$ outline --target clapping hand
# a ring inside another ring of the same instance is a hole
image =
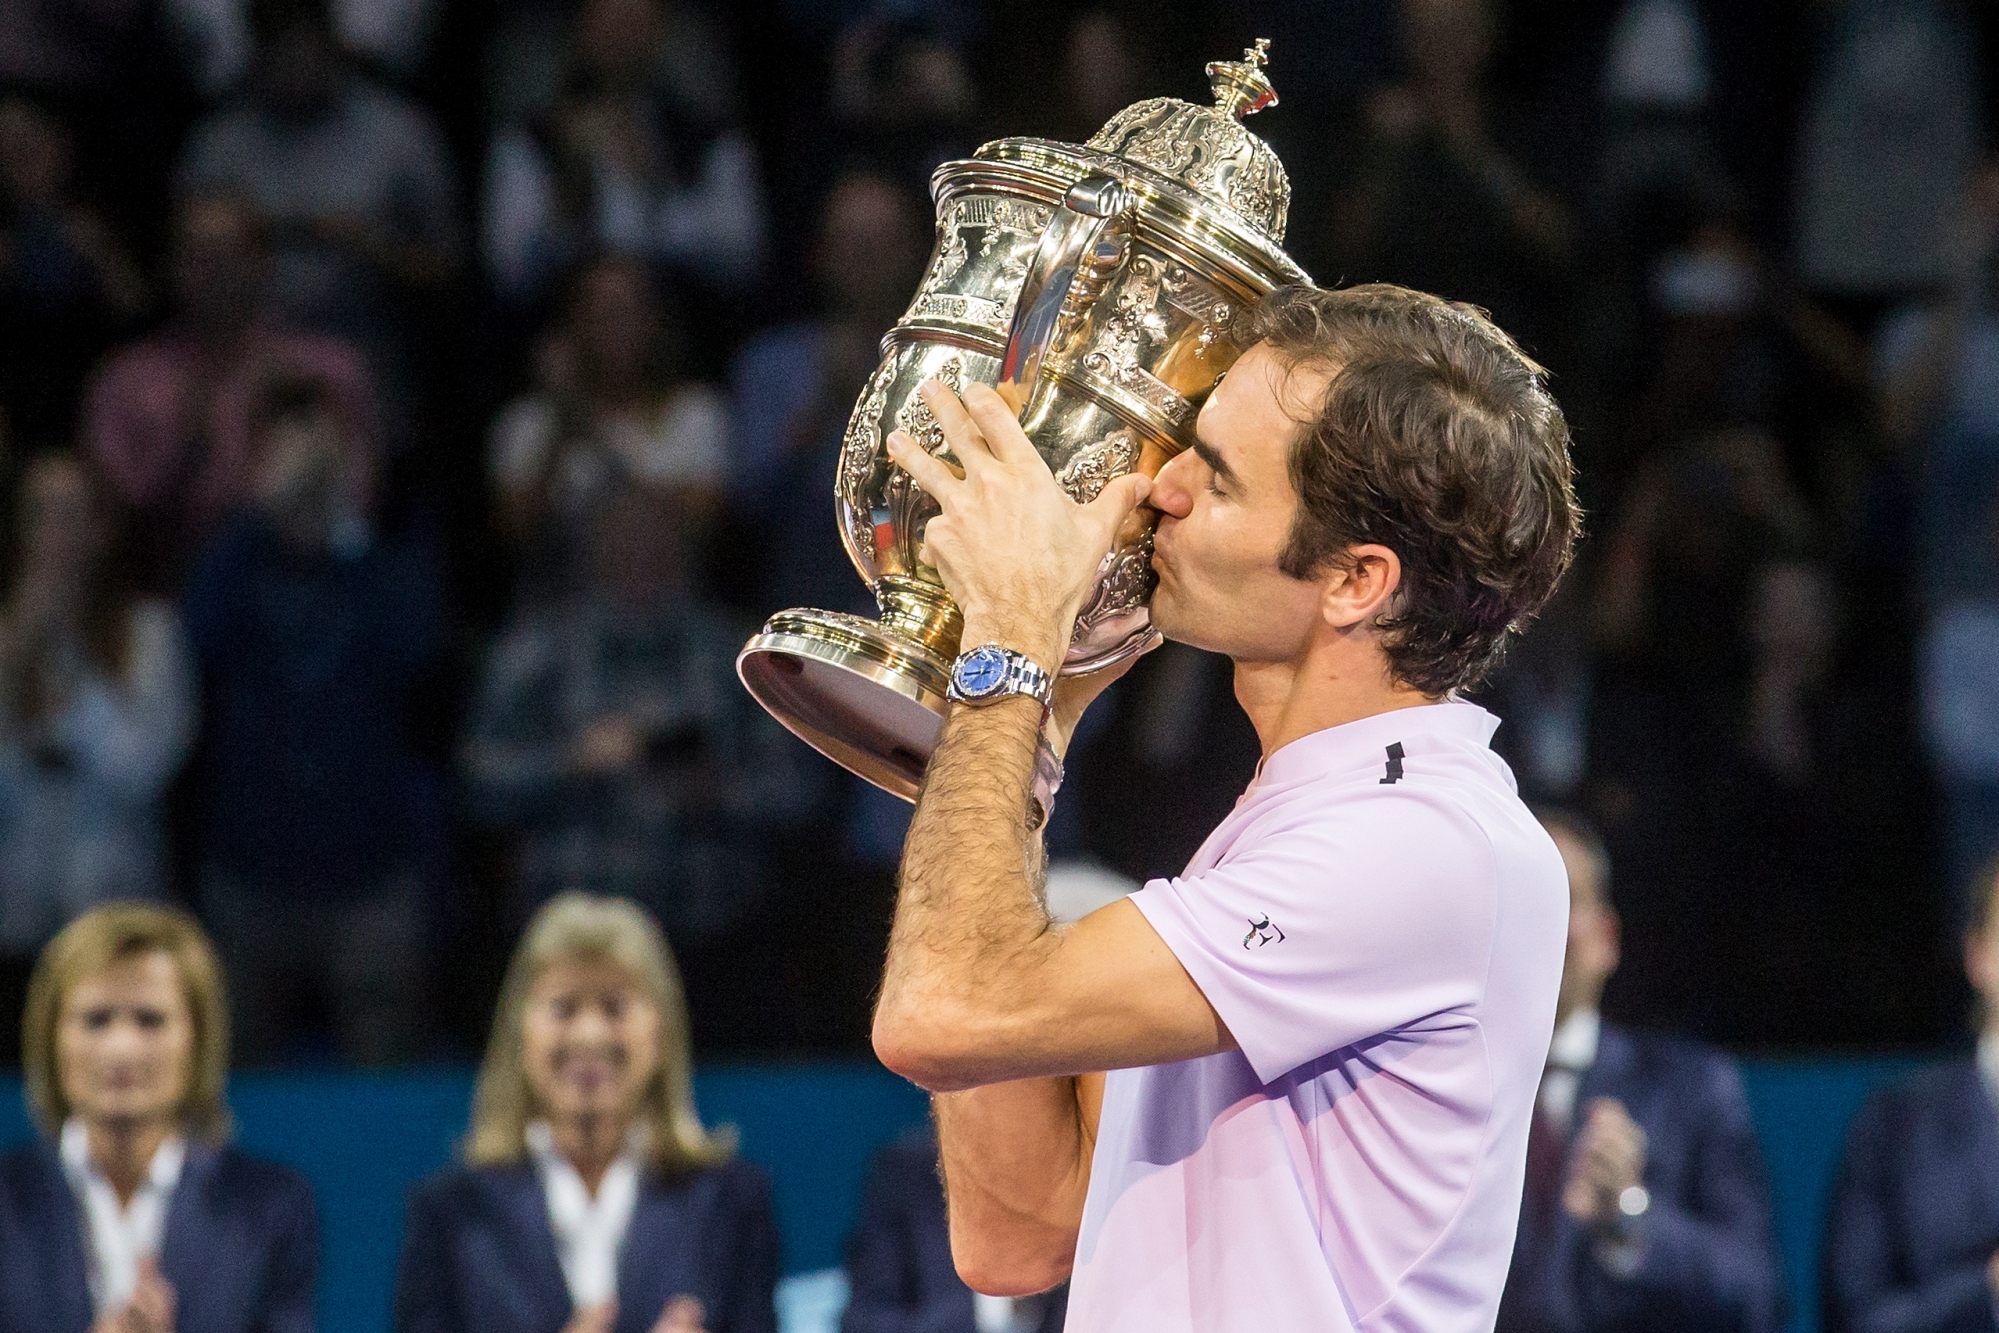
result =
[[[683,1293],[668,1300],[649,1333],[706,1333],[704,1305],[697,1299]],[[618,1314],[618,1305],[614,1298],[592,1306],[578,1308],[561,1333],[611,1333]],[[91,1333],[152,1333],[151,1329],[131,1330],[121,1328],[114,1330],[93,1329]]]
[[[139,1260],[137,1282],[132,1296],[128,1302],[104,1313],[91,1327],[90,1333],[175,1333],[176,1292],[160,1273],[156,1258],[147,1255]]]
[[[705,1322],[705,1309],[701,1301],[691,1296],[683,1294],[672,1298],[667,1302],[650,1333],[707,1333]]]
[[[562,1329],[562,1333],[610,1333],[616,1319],[618,1306],[615,1299],[608,1299],[597,1304],[578,1308]]]
[[[1587,1106],[1587,1117],[1578,1135],[1562,1197],[1563,1208],[1575,1221],[1602,1228],[1618,1221],[1620,1197],[1630,1187],[1642,1185],[1647,1153],[1646,1134],[1619,1102],[1611,1098],[1596,1098]]]

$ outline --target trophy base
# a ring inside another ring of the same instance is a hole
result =
[[[792,609],[775,614],[737,656],[738,675],[753,697],[790,731],[837,763],[879,787],[913,802],[943,725],[950,664],[917,641],[861,617],[809,609]]]

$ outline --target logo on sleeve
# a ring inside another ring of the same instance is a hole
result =
[[[1274,924],[1266,911],[1259,919],[1249,919],[1250,932],[1244,937],[1243,946],[1246,950],[1253,946],[1259,948],[1273,942],[1282,943],[1286,937],[1283,931]]]
[[[1403,763],[1405,752],[1402,743],[1398,742],[1386,746],[1386,767],[1385,776],[1379,780],[1381,785],[1394,784],[1404,776]]]

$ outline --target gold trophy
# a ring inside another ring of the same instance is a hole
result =
[[[1230,333],[1237,314],[1276,286],[1310,281],[1282,250],[1290,183],[1277,156],[1240,121],[1278,100],[1264,72],[1269,41],[1261,40],[1239,60],[1208,64],[1214,107],[1157,97],[1125,108],[1083,146],[1026,138],[999,139],[933,173],[937,246],[914,300],[883,342],[883,358],[862,392],[846,431],[833,493],[847,553],[878,599],[879,621],[808,608],[778,612],[738,655],[744,686],[785,726],[833,760],[880,787],[913,800],[944,718],[950,666],[960,649],[962,618],[935,571],[920,560],[925,524],[938,507],[885,452],[884,437],[897,427],[948,459],[940,428],[916,391],[930,377],[958,390],[977,380],[998,386],[1020,404],[1024,430],[1070,496],[1087,503],[1111,479],[1135,468],[1151,474],[1192,442],[1196,410],[1240,351]],[[1077,619],[1062,674],[1082,674],[1114,665],[1158,645],[1146,605],[1152,589],[1150,512],[1142,509],[1121,535]]]

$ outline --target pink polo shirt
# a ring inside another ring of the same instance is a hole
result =
[[[1071,1333],[1325,1333],[1341,1330],[1483,1333],[1491,1328],[1511,1257],[1532,1108],[1550,1039],[1566,937],[1569,892],[1556,848],[1519,799],[1510,771],[1488,746],[1498,720],[1473,704],[1446,703],[1388,712],[1304,737],[1275,752],[1181,877],[1151,883],[1133,898],[1235,1036],[1241,1051],[1109,1074],[1068,1308]]]

